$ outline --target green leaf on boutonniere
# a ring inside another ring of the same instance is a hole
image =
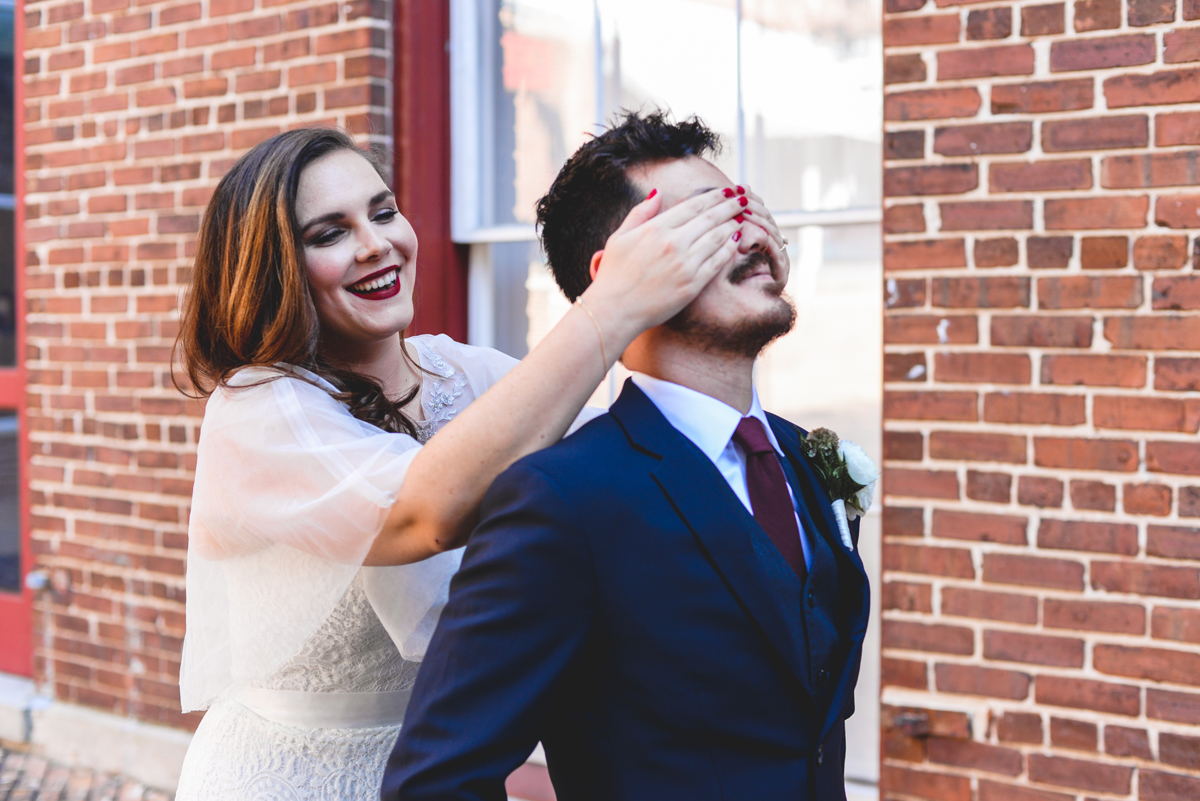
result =
[[[803,444],[805,454],[821,477],[831,501],[841,500],[851,505],[855,504],[856,494],[867,485],[859,483],[852,478],[845,458],[840,449],[840,441],[836,433],[826,428],[818,428],[808,434]]]

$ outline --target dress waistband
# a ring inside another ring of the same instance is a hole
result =
[[[384,692],[329,693],[255,688],[241,688],[233,693],[233,698],[263,718],[284,725],[309,728],[367,728],[399,726],[402,722],[411,693],[410,689]]]

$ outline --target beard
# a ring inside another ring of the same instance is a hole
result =
[[[755,358],[772,342],[792,330],[796,320],[796,311],[789,299],[784,295],[782,281],[764,288],[763,292],[774,295],[776,302],[769,309],[753,317],[743,318],[733,323],[724,323],[702,318],[691,304],[664,324],[666,328],[687,339],[688,343],[706,352],[742,357]],[[741,283],[760,265],[773,263],[770,255],[756,250],[736,265],[723,280],[735,285]]]

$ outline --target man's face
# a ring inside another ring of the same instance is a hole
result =
[[[691,304],[665,324],[667,328],[688,337],[688,341],[705,350],[754,357],[769,343],[792,328],[796,312],[783,293],[788,277],[788,265],[773,256],[767,232],[748,217],[741,229],[738,252]],[[662,209],[714,188],[733,188],[734,184],[718,168],[703,158],[691,156],[640,166],[630,170],[629,179],[646,194],[654,187],[662,195]]]

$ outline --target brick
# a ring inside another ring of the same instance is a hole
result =
[[[884,193],[888,196],[958,194],[969,191],[978,186],[978,174],[976,165],[954,164],[932,166],[888,168],[884,174]]]
[[[1050,45],[1050,68],[1052,72],[1102,69],[1142,65],[1153,63],[1156,57],[1155,37],[1146,33],[1111,37],[1056,41]],[[1119,107],[1110,102],[1108,108]]]
[[[969,422],[977,420],[977,395],[972,392],[931,392],[884,391],[884,418],[896,420],[902,419],[947,421],[954,420]]]
[[[1030,269],[1065,269],[1068,265],[1073,252],[1073,236],[1031,236],[1026,240],[1027,264]]]
[[[946,352],[935,354],[934,371],[935,380],[946,383],[977,383],[1028,384],[1031,377],[1031,369],[1029,357],[1023,354],[956,352]]]
[[[1114,645],[1098,644],[1094,647],[1093,656],[1094,667],[1101,673],[1125,677],[1178,684],[1195,685],[1200,684],[1200,654],[1141,646],[1133,647]]]
[[[985,553],[983,559],[983,580],[988,583],[1009,584],[1067,590],[1083,591],[1083,564],[1072,560],[992,553]]]
[[[1081,237],[1080,246],[1080,255],[1081,267],[1086,270],[1091,269],[1119,269],[1128,265],[1129,255],[1129,242],[1128,237],[1122,236]]]
[[[1043,624],[1046,628],[1140,635],[1144,634],[1146,629],[1146,611],[1143,606],[1136,604],[1081,601],[1047,598],[1043,603]]]
[[[1104,320],[1104,336],[1115,348],[1122,349],[1170,350],[1194,349],[1196,342],[1200,341],[1200,317],[1162,314],[1151,317],[1109,317]]]
[[[1034,437],[1035,464],[1042,467],[1065,469],[1134,472],[1138,466],[1138,443],[1128,440],[1111,440],[1058,437]]]
[[[1038,530],[1038,547],[1042,549],[1078,550],[1129,555],[1135,555],[1138,551],[1137,527],[1131,524],[1105,523],[1100,522],[1049,520],[1043,519]],[[1076,499],[1074,485],[1081,482],[1072,482],[1072,499]],[[1098,508],[1094,505],[1081,508]]]
[[[1143,27],[1155,24],[1174,21],[1175,17],[1175,5],[1174,0],[1128,0],[1128,21],[1130,26],[1137,27]]]
[[[1028,770],[1030,779],[1035,782],[1095,792],[1128,794],[1132,783],[1133,768],[1121,766],[1040,754],[1031,754],[1028,759]]]
[[[1149,442],[1146,446],[1146,465],[1148,470],[1152,472],[1185,475],[1200,475],[1200,446],[1190,442]]]
[[[1024,37],[1041,36],[1060,34],[1065,31],[1065,3],[1051,3],[1040,5],[1021,7],[1021,22],[1020,35]]]
[[[983,420],[992,423],[1050,425],[1078,425],[1086,421],[1086,404],[1083,396],[1034,393],[1019,393],[998,392],[985,395]]]
[[[881,769],[881,785],[899,794],[938,801],[972,801],[971,783],[969,777],[937,773],[926,770],[918,770],[885,764]]]
[[[936,239],[934,240],[917,240],[898,242],[886,242],[884,246],[884,270],[927,269],[965,267],[967,263],[964,239]]]
[[[1044,219],[1047,230],[1138,228],[1145,227],[1150,200],[1145,196],[1131,197],[1106,197],[1059,199],[1046,199],[1044,209]]]
[[[958,13],[949,13],[885,19],[883,25],[883,39],[885,47],[957,43],[960,35],[960,21]]]
[[[931,302],[933,306],[947,308],[1022,308],[1030,306],[1030,282],[1028,278],[1012,276],[977,278],[934,278],[931,282]]]
[[[1183,20],[1189,20],[1200,19],[1200,0],[1183,0]]]
[[[960,578],[974,578],[975,571],[969,550],[954,548],[939,548],[924,546],[888,543],[883,548],[883,561],[886,570],[927,575],[936,575]]]
[[[1120,396],[1097,396],[1094,402],[1093,418],[1096,427],[1123,429],[1170,431],[1194,433],[1200,428],[1200,400],[1165,398]]]
[[[926,231],[926,226],[922,203],[891,205],[884,210],[883,228],[886,233],[917,233]]]
[[[1031,476],[1022,476],[1018,483],[1018,503],[1046,508],[1061,508],[1064,496],[1063,483],[1055,479],[1044,478]]]
[[[1010,503],[1012,494],[1012,476],[1004,473],[968,470],[967,474],[966,497],[975,500],[996,503]]]
[[[960,740],[945,738],[930,738],[927,742],[927,750],[929,762],[1011,776],[1016,776],[1023,772],[1023,761],[1020,751],[976,742],[972,740]]]
[[[1070,708],[1093,710],[1098,712],[1131,717],[1136,717],[1140,711],[1140,690],[1136,687],[1074,677],[1038,676],[1035,682],[1035,700],[1037,704]]]
[[[955,80],[971,78],[1019,75],[1031,75],[1034,71],[1034,50],[1030,44],[1017,44],[954,50],[942,50],[937,53],[938,70],[937,74],[938,80]]]
[[[1200,695],[1147,688],[1146,694],[1146,714],[1148,718],[1195,725],[1200,724]]]
[[[1002,230],[1014,230],[1031,229],[1033,225],[1033,205],[1031,201],[965,201],[961,202],[943,202],[939,204],[943,231]]]
[[[928,376],[924,353],[886,353],[884,357],[884,380],[889,382],[894,381],[916,381],[925,382]]]
[[[1200,797],[1200,778],[1151,770],[1141,770],[1139,777],[1139,801],[1186,801]],[[1160,751],[1162,745],[1160,740]]]
[[[1200,487],[1180,487],[1179,492],[1179,515],[1182,517],[1200,517]]]
[[[922,537],[924,530],[924,511],[919,508],[907,508],[888,505],[883,509],[883,534],[885,538],[906,537]]]
[[[1094,82],[1089,79],[1068,79],[1064,80],[1009,84],[1001,84],[991,87],[991,109],[993,114],[1046,113],[1091,109],[1094,105]]]
[[[957,474],[953,471],[921,470],[886,468],[884,472],[884,489],[888,495],[896,495],[920,498],[945,498],[958,500],[959,496],[959,488]]]
[[[1122,592],[1161,597],[1195,599],[1200,598],[1200,572],[1195,568],[1176,567],[1120,562],[1093,562],[1091,569],[1091,583],[1094,588],[1114,592]]]
[[[980,619],[995,620],[1032,625],[1036,625],[1038,618],[1038,602],[1034,596],[951,587],[944,587],[941,591],[941,602],[940,611],[942,615]]]
[[[1084,159],[1052,160],[1018,163],[994,163],[990,166],[988,181],[989,191],[994,193],[1085,189],[1092,188],[1091,161]]]
[[[1181,229],[1195,228],[1200,220],[1200,195],[1167,195],[1158,197],[1155,207],[1155,220],[1158,225],[1170,228]]]
[[[1031,683],[1031,675],[1016,671],[985,668],[967,665],[938,664],[935,669],[936,687],[939,692],[982,696],[1015,700],[1022,700],[1028,697]],[[1019,771],[1019,759],[1018,765],[1013,775]]]
[[[1072,480],[1070,484],[1070,495],[1073,507],[1078,510],[1115,511],[1116,505],[1116,486],[1104,482]]]
[[[885,619],[882,624],[882,643],[884,648],[933,652],[968,656],[974,653],[974,634],[970,628],[940,624],[927,625],[913,622]]]
[[[1200,100],[1200,69],[1155,72],[1145,75],[1138,74],[1120,75],[1105,79],[1103,88],[1108,108],[1112,109],[1145,105],[1160,105],[1195,102]]]
[[[1096,724],[1083,721],[1051,717],[1050,724],[1050,741],[1054,747],[1093,752],[1097,751],[1098,741],[1098,728]]]
[[[1187,643],[1200,644],[1200,610],[1193,609],[1156,606],[1151,613],[1151,635],[1156,639],[1172,640]]]
[[[893,92],[885,95],[884,106],[885,120],[896,121],[943,119],[962,117],[973,117],[979,110],[981,101],[978,90],[972,87],[915,90],[902,92]]]
[[[1146,730],[1117,726],[1109,724],[1105,726],[1104,735],[1104,752],[1110,756],[1133,757],[1149,760],[1153,758],[1150,750],[1148,734]]]
[[[928,688],[928,680],[926,674],[926,664],[922,662],[884,657],[881,661],[881,685],[886,686],[896,686],[924,690]]]
[[[1126,483],[1123,489],[1123,506],[1125,513],[1130,515],[1165,516],[1170,514],[1172,506],[1172,488],[1166,485],[1156,484],[1140,484]]]
[[[1200,528],[1179,526],[1150,525],[1147,529],[1147,554],[1177,560],[1200,560]]]
[[[1075,31],[1080,32],[1118,28],[1121,24],[1121,5],[1120,0],[1075,0],[1074,5],[1075,16],[1074,25]]]
[[[1182,152],[1110,156],[1101,160],[1101,185],[1107,188],[1134,188],[1197,185],[1200,181],[1197,150]]]
[[[1026,528],[1028,519],[1019,516],[986,514],[934,509],[931,536],[935,538],[969,540],[983,542],[991,542],[1015,545],[1025,545],[1027,541]]]
[[[1026,786],[1019,786],[1003,784],[980,778],[979,783],[979,792],[978,801],[1074,801],[1074,796],[1034,789]]]
[[[1042,357],[1040,381],[1044,384],[1099,386],[1137,388],[1146,386],[1147,360],[1145,356],[1136,356],[1077,354],[1047,354]]]
[[[1200,738],[1163,732],[1159,736],[1159,743],[1160,761],[1167,764],[1194,770],[1200,770]],[[1200,790],[1200,779],[1195,789]]]
[[[1181,270],[1187,261],[1187,236],[1156,235],[1139,237],[1135,242],[1133,250],[1134,267],[1139,270]]]
[[[1191,145],[1200,144],[1200,112],[1176,112],[1174,113],[1160,113],[1155,116],[1155,145],[1162,147],[1180,145]]]
[[[983,634],[983,648],[984,658],[990,660],[1009,661],[1058,667],[1082,667],[1084,660],[1084,644],[1082,639],[1030,634],[1007,631],[986,630]]]
[[[1020,258],[1019,247],[1017,240],[1011,237],[1004,237],[993,239],[976,239],[973,249],[973,260],[976,267],[986,268],[1014,266],[1018,263]],[[922,227],[924,222],[922,217]]]
[[[884,142],[884,158],[888,160],[914,159],[924,157],[924,131],[890,131],[885,133]]]
[[[1028,151],[1032,144],[1032,125],[1028,123],[988,123],[982,124],[940,127],[935,130],[934,151],[942,155],[951,156],[972,156],[997,153],[1020,153]]]
[[[1109,116],[1047,121],[1042,126],[1042,149],[1047,152],[1063,152],[1085,150],[1102,150],[1122,148],[1145,147],[1149,142],[1149,119],[1144,115],[1107,115]]]
[[[884,585],[881,603],[883,609],[893,609],[909,612],[932,613],[932,596],[931,585],[920,583],[889,581]]]
[[[923,435],[918,432],[903,432],[885,431],[883,450],[885,459],[894,460],[920,461],[923,457]]]
[[[1014,742],[1030,744],[1041,744],[1044,739],[1041,715],[1035,714],[1008,711],[999,716],[996,721],[996,727],[997,739],[1001,742]]]
[[[972,10],[968,13],[967,24],[967,40],[988,40],[1008,38],[1012,34],[1013,26],[1013,12],[1011,8],[1002,7],[977,10]]]
[[[1037,281],[1039,307],[1045,309],[1125,308],[1130,309],[1136,308],[1142,304],[1142,281],[1137,277],[1132,276],[1112,277],[1070,276],[1068,277],[1042,278]]]

